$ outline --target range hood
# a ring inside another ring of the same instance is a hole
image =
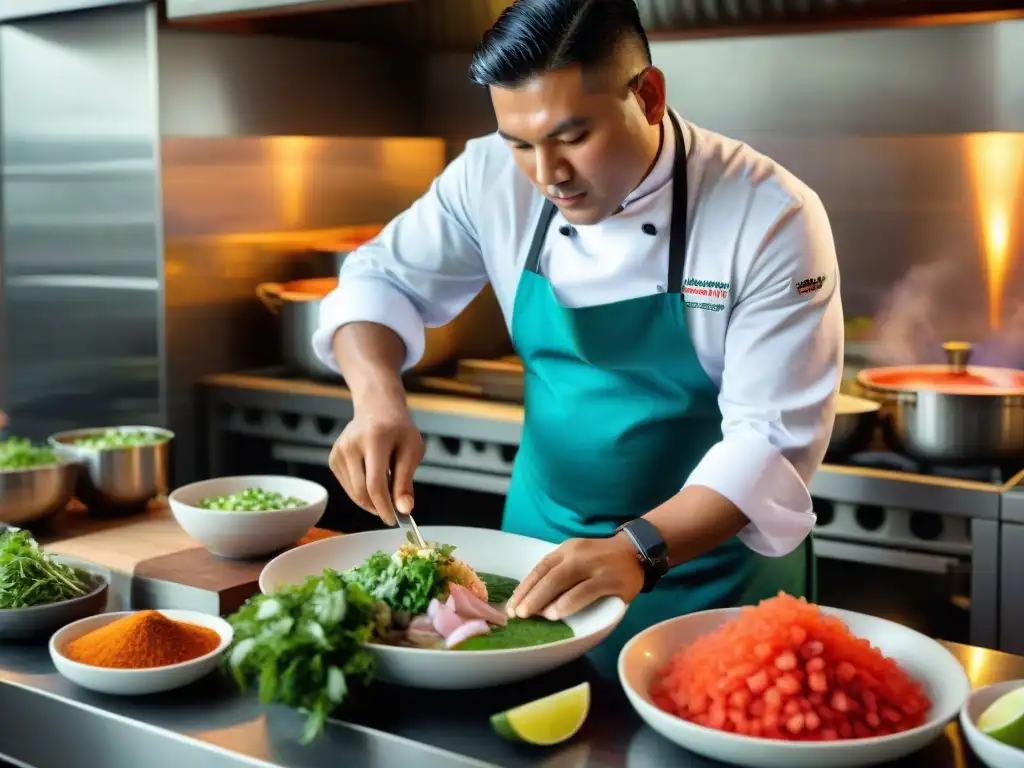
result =
[[[227,31],[276,34],[437,50],[471,50],[510,0],[166,0],[167,18],[172,23],[197,23]],[[923,24],[995,20],[1024,14],[1024,0],[638,0],[641,19],[653,39],[780,33],[914,23]]]
[[[413,0],[166,0],[167,19],[201,19],[250,18],[347,10],[358,7],[406,2]]]

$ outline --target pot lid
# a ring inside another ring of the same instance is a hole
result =
[[[860,370],[857,377],[860,384],[871,389],[894,392],[932,391],[943,394],[978,395],[1024,395],[1024,371],[1004,368],[975,366],[967,367],[961,371],[946,365],[914,365]]]
[[[949,362],[945,365],[914,365],[861,370],[856,378],[861,385],[870,389],[891,392],[909,392],[930,391],[942,394],[1002,396],[1007,395],[1024,395],[1024,371],[1006,368],[975,366],[968,365],[973,349],[971,343],[962,341],[947,341],[941,346]]]
[[[291,281],[282,285],[279,295],[282,300],[297,301],[317,301],[322,299],[337,287],[339,278],[315,278]]]

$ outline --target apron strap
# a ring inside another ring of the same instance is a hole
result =
[[[539,274],[539,260],[550,225],[557,210],[555,205],[545,197],[544,202],[524,267],[525,271]]]
[[[685,143],[680,122],[669,109],[669,116],[674,129],[676,147],[673,172],[673,201],[670,230],[668,282],[666,291],[673,294],[682,294],[687,241],[687,219],[688,197],[687,162]],[[545,197],[524,266],[525,271],[539,274],[539,261],[551,223],[557,211],[557,207]]]
[[[667,293],[682,294],[688,234],[687,227],[688,193],[687,164],[686,148],[681,125],[673,112],[668,110],[669,117],[673,126],[675,135],[675,150],[673,174],[673,199],[670,232],[668,281],[666,287]]]

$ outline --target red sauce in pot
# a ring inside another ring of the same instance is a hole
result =
[[[980,394],[1005,394],[1017,389],[1024,393],[1024,371],[997,368],[969,367],[966,372],[958,373],[945,366],[910,366],[899,368],[885,368],[862,371],[859,377],[864,386],[901,391],[929,390],[945,393]]]

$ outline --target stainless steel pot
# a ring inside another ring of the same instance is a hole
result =
[[[0,470],[0,523],[22,527],[28,526],[54,516],[66,507],[74,494],[76,480],[80,466],[72,461],[64,460],[59,464],[33,468]]]
[[[943,346],[950,362],[946,365],[924,365],[895,368],[864,369],[857,377],[867,396],[882,403],[884,434],[893,448],[928,463],[953,465],[1010,464],[1024,462],[1024,371],[1000,368],[968,367],[970,344],[950,343]]]
[[[142,426],[121,426],[109,428],[91,428],[58,433],[49,437],[49,443],[59,455],[80,463],[83,469],[78,476],[76,495],[91,511],[126,512],[134,511],[168,491],[170,444],[175,435],[168,430]],[[145,431],[159,437],[162,441],[149,445],[110,449],[95,449],[74,445],[77,440],[105,432],[109,429],[117,429],[125,431]]]
[[[281,321],[281,351],[283,362],[291,369],[316,379],[339,381],[339,375],[320,361],[314,353],[311,340],[319,322],[319,306],[321,301],[338,283],[337,278],[319,278],[288,283],[267,283],[257,286],[257,295],[268,309],[279,316]],[[460,357],[496,357],[511,351],[511,345],[496,297],[488,285],[453,322],[439,328],[428,328],[426,332],[426,349],[422,358],[411,370],[422,371]]]
[[[836,411],[833,429],[827,451],[827,455],[838,457],[848,456],[866,449],[871,442],[878,422],[878,414],[881,408],[881,404],[872,400],[857,397],[841,392],[837,396]]]

